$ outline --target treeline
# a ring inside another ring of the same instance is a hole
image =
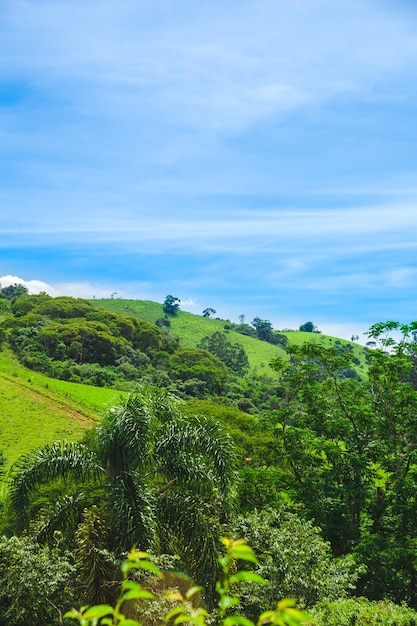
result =
[[[181,347],[179,338],[151,323],[129,316],[109,312],[96,308],[84,300],[67,297],[52,298],[46,294],[32,295],[18,292],[8,303],[8,315],[1,325],[0,336],[9,343],[23,365],[60,379],[100,386],[114,386],[121,389],[131,389],[133,383],[157,384],[171,389],[184,397],[190,396],[202,398],[215,395],[227,395],[230,386],[249,369],[248,359],[242,347],[229,341],[224,333],[216,333],[203,339],[197,349]]]
[[[84,300],[64,296],[53,298],[47,294],[29,295],[23,286],[18,285],[19,289],[14,291],[8,288],[7,297],[3,299],[3,320],[0,324],[0,340],[7,341],[23,365],[52,377],[69,381],[130,391],[138,384],[150,384],[165,388],[184,398],[210,398],[254,413],[275,407],[276,401],[271,390],[274,386],[272,371],[261,375],[248,375],[249,363],[244,348],[239,344],[230,340],[227,334],[229,324],[225,323],[225,332],[218,331],[203,338],[195,349],[181,346],[181,339],[164,326],[150,323],[131,316],[105,311]]]
[[[0,327],[0,340],[7,341],[23,365],[55,378],[99,386],[114,387],[121,390],[132,390],[138,384],[153,384],[169,389],[183,398],[211,398],[252,413],[275,408],[278,391],[271,370],[259,375],[249,374],[249,360],[242,345],[231,340],[229,331],[234,330],[285,348],[288,342],[286,335],[273,330],[270,322],[256,317],[251,326],[244,323],[234,324],[225,321],[224,332],[217,331],[203,338],[195,348],[183,348],[181,339],[170,331],[168,323],[153,324],[137,318],[97,308],[85,300],[67,297],[53,298],[46,294],[29,295],[22,285],[2,289],[4,314]],[[344,373],[345,377],[355,377],[358,360],[354,359]],[[338,351],[352,350],[352,346],[335,341]]]

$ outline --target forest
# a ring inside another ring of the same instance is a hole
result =
[[[356,624],[417,624],[417,420],[417,323],[377,322],[368,330],[373,349],[321,335],[312,323],[300,333],[274,329],[258,317],[250,324],[210,319],[212,309],[200,317],[204,330],[193,345],[174,329],[179,313],[176,298],[160,306],[154,320],[109,310],[115,303],[28,294],[24,288],[0,291],[0,342],[3,352],[31,371],[60,381],[117,390],[119,401],[102,409],[100,418],[78,439],[62,439],[23,452],[15,463],[3,471],[0,511],[0,625],[111,624],[147,624],[180,623],[236,625],[264,624],[314,624],[333,626]],[[246,346],[263,346],[266,342],[276,352],[264,369],[254,367]],[[121,585],[128,609],[119,615]],[[108,607],[89,614],[76,607]],[[0,465],[6,468],[7,448],[0,457]]]

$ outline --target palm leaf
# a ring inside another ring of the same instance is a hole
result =
[[[89,502],[89,497],[83,492],[78,493],[69,495],[64,495],[59,501],[55,503],[52,511],[48,510],[44,516],[42,511],[41,516],[43,517],[43,521],[37,532],[36,538],[39,542],[52,541],[55,531],[59,530],[65,533],[68,539],[69,533],[74,530],[81,521],[83,512],[86,506]]]
[[[120,550],[130,550],[133,546],[152,551],[156,549],[156,540],[158,533],[155,511],[155,497],[142,481],[132,474],[126,473],[115,478],[111,485],[110,500],[112,510],[114,534],[114,546]]]
[[[100,457],[105,465],[111,478],[115,477],[120,474],[144,467],[148,460],[151,437],[151,425],[154,418],[149,406],[143,397],[138,395],[131,395],[122,400],[119,405],[112,407],[104,417],[96,432]]]
[[[76,481],[81,482],[90,479],[96,480],[102,473],[102,469],[97,463],[95,458],[85,445],[76,442],[57,442],[22,456],[12,468],[12,475],[9,490],[11,512],[15,519],[19,531],[27,526],[30,499],[40,486],[62,478],[70,477]]]
[[[234,444],[229,434],[225,432],[219,423],[202,417],[196,417],[189,418],[180,418],[167,423],[160,427],[156,435],[155,454],[159,464],[160,471],[170,478],[176,477],[187,480],[202,480],[215,486],[219,489],[224,497],[229,498],[231,486],[235,479],[235,461]]]
[[[159,498],[158,509],[164,550],[170,549],[181,557],[188,573],[198,585],[202,585],[205,590],[205,599],[209,608],[213,607],[215,592],[215,582],[221,578],[221,569],[217,558],[224,552],[221,537],[224,533],[224,529],[215,516],[211,515],[210,507],[190,494],[168,492]]]

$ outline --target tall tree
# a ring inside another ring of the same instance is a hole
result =
[[[180,299],[176,297],[171,295],[167,295],[164,301],[163,306],[163,310],[165,314],[173,316],[176,316],[179,310],[181,301]]]
[[[203,417],[183,418],[178,401],[164,391],[152,391],[148,389],[139,394],[129,396],[118,405],[109,410],[95,430],[92,444],[58,442],[24,456],[17,463],[10,489],[10,501],[18,530],[22,532],[33,518],[37,519],[39,540],[50,538],[57,527],[73,529],[81,522],[90,524],[91,532],[96,533],[100,524],[101,549],[106,548],[120,554],[134,546],[144,549],[171,551],[180,555],[189,574],[206,589],[208,604],[212,601],[217,571],[217,559],[221,546],[222,525],[227,521],[232,508],[232,488],[234,477],[234,452],[231,439],[216,422]],[[48,485],[56,491],[61,486],[61,496],[52,507],[51,501],[41,507],[37,498]],[[100,520],[85,517],[85,509],[95,504]],[[98,587],[94,579],[91,583],[92,591]],[[87,600],[95,601],[93,593]],[[86,546],[85,533],[81,533]]]
[[[285,460],[290,472],[287,488],[296,500],[303,503],[308,516],[314,519],[323,530],[324,537],[330,541],[336,555],[354,551],[357,559],[367,565],[367,572],[359,581],[359,592],[373,599],[387,598],[417,607],[417,580],[414,539],[417,529],[415,514],[417,503],[417,435],[415,427],[417,395],[411,383],[416,349],[415,342],[406,340],[416,326],[401,326],[393,322],[372,326],[370,334],[382,347],[369,352],[370,365],[367,377],[362,380],[343,377],[355,358],[351,352],[309,343],[287,348],[290,357],[288,361],[277,359],[272,366],[280,373],[281,387],[280,409],[276,412],[275,433],[283,448]],[[399,342],[389,333],[400,330],[404,337]]]
[[[249,361],[243,347],[239,344],[230,342],[224,333],[217,331],[210,336],[205,336],[200,342],[197,347],[208,351],[215,355],[233,371],[240,375],[244,375],[249,368]]]

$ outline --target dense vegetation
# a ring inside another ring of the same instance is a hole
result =
[[[258,376],[229,323],[211,319],[211,311],[200,318],[216,330],[196,338],[194,347],[172,331],[171,321],[180,317],[177,298],[169,301],[164,324],[99,308],[83,300],[7,291],[2,300],[0,336],[3,346],[11,348],[24,366],[60,380],[109,387],[125,393],[95,427],[87,429],[82,440],[57,442],[26,452],[13,467],[3,505],[0,562],[0,624],[60,623],[57,607],[116,600],[120,564],[133,545],[150,550],[163,568],[187,573],[202,586],[202,595],[209,610],[216,604],[215,582],[221,577],[218,558],[222,553],[221,536],[245,536],[259,557],[252,570],[270,582],[266,587],[253,579],[242,585],[239,608],[251,620],[286,596],[293,597],[323,624],[417,624],[416,518],[417,478],[417,394],[416,322],[406,326],[392,322],[375,324],[368,335],[379,347],[366,351],[366,369],[355,344],[318,337],[313,324],[302,334],[311,341],[291,342],[291,333],[269,331],[259,317],[252,329],[266,334],[251,339],[278,347],[267,376]],[[16,604],[17,590],[29,584],[34,593]],[[50,579],[50,592],[45,593],[38,581]],[[24,576],[30,560],[31,575]],[[12,562],[14,575],[8,576]]]

